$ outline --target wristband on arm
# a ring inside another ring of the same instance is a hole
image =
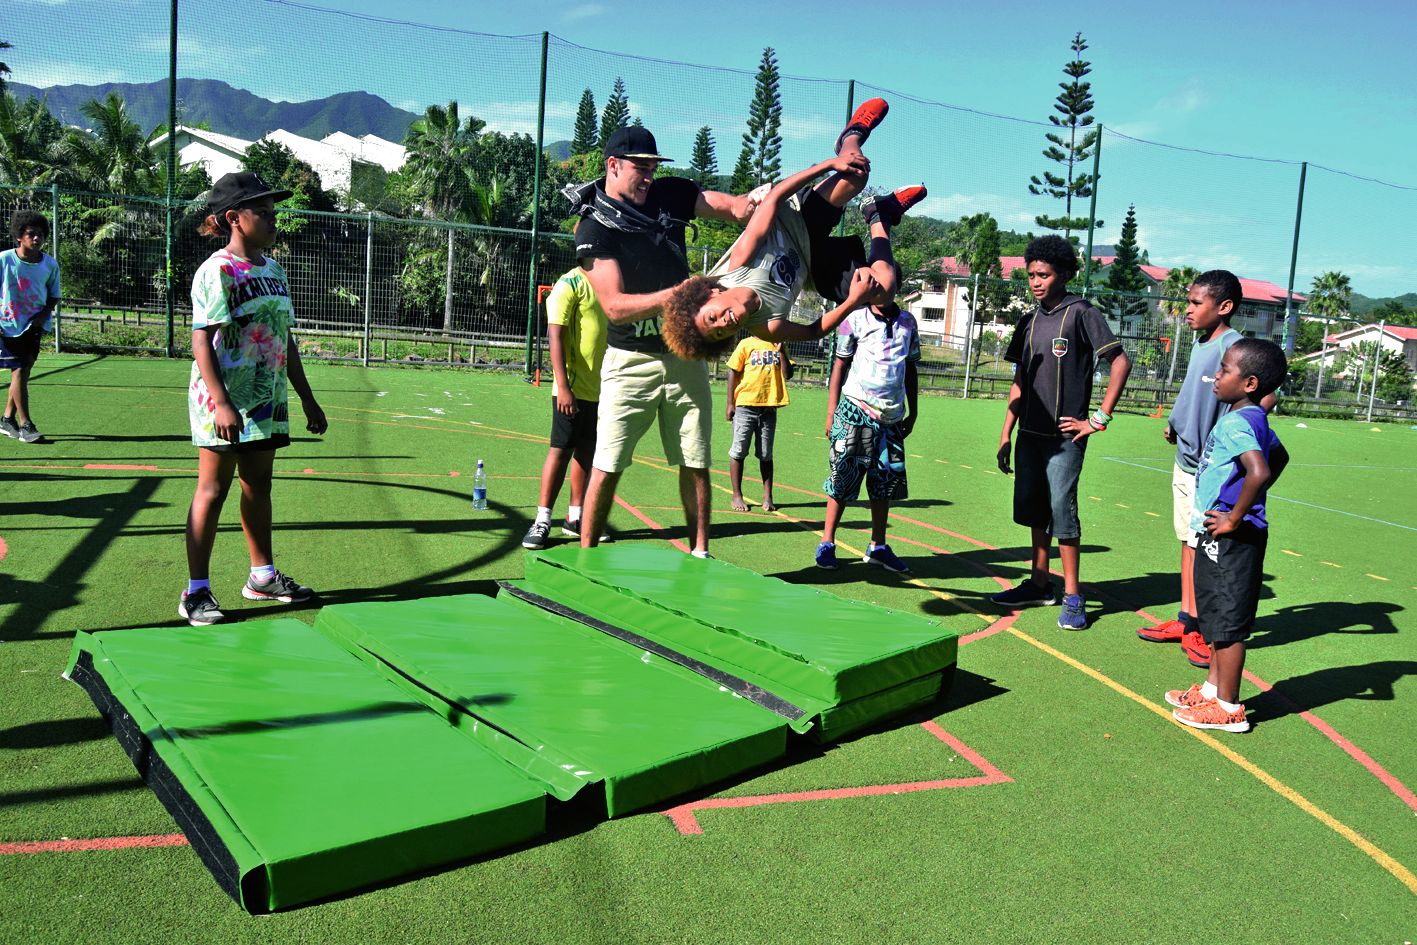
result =
[[[1095,431],[1100,431],[1105,429],[1111,421],[1112,417],[1099,407],[1095,411],[1088,419],[1088,423],[1092,426]]]

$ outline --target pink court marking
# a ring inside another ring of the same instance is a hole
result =
[[[151,848],[189,845],[187,839],[181,834],[115,837],[91,839],[0,843],[0,855],[100,851],[140,848]]]
[[[158,471],[158,467],[153,465],[113,464],[88,463],[81,467],[85,469],[102,470]]]
[[[728,798],[710,798],[679,805],[662,812],[682,835],[700,835],[704,832],[697,816],[697,811],[741,808],[776,804],[835,800],[983,786],[1013,782],[1011,778],[964,743],[932,721],[921,723],[922,728],[948,746],[980,771],[980,775],[971,777],[874,785],[852,788],[830,789]]]
[[[8,546],[3,537],[0,537],[0,560],[3,560],[6,556],[8,552]]]

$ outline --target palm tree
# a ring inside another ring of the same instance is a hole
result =
[[[404,142],[407,154],[404,172],[432,215],[442,219],[458,219],[469,195],[468,182],[476,179],[475,164],[478,140],[486,123],[472,115],[461,121],[457,101],[450,101],[447,106],[429,105],[423,117],[413,122]]]
[[[1350,311],[1352,291],[1350,277],[1338,271],[1329,271],[1316,276],[1313,281],[1308,306],[1310,313],[1329,318],[1347,317]]]
[[[55,146],[63,133],[62,125],[49,112],[42,101],[35,99],[19,100],[11,92],[0,92],[0,183],[35,186],[53,183],[59,175],[62,161]]]
[[[1201,273],[1192,266],[1182,266],[1170,269],[1160,288],[1162,297],[1158,304],[1161,311],[1172,318],[1174,326],[1172,334],[1171,359],[1167,382],[1169,386],[1174,380],[1175,369],[1182,335],[1181,327],[1186,307],[1186,298],[1190,286]]]
[[[111,91],[102,102],[93,99],[81,106],[80,111],[92,124],[91,130],[71,129],[60,143],[60,150],[78,183],[95,191],[124,195],[155,193],[158,163],[147,139],[136,122],[132,120],[120,95]]]

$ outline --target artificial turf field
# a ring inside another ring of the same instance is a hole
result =
[[[1080,634],[1056,628],[1057,608],[1025,610],[1014,619],[984,598],[1025,571],[1027,532],[1010,521],[1011,484],[993,466],[1003,402],[921,397],[921,420],[907,446],[912,497],[893,508],[890,541],[915,570],[908,579],[859,563],[868,528],[864,504],[849,512],[839,535],[842,570],[821,573],[811,563],[822,515],[824,391],[798,387],[778,420],[776,514],[730,511],[721,384],[716,390],[714,555],[759,572],[935,618],[963,638],[954,690],[938,716],[911,718],[661,811],[605,822],[566,816],[545,842],[276,916],[249,917],[218,889],[78,687],[61,679],[74,631],[163,625],[194,634],[174,612],[185,577],[183,522],[196,478],[184,407],[188,362],[45,355],[30,388],[34,414],[50,443],[0,445],[0,942],[1230,942],[1401,943],[1417,939],[1417,620],[1417,429],[1276,417],[1293,462],[1272,495],[1267,587],[1249,654],[1245,700],[1256,728],[1246,735],[1201,734],[1172,722],[1161,692],[1202,679],[1174,646],[1142,643],[1134,628],[1176,611],[1178,552],[1170,521],[1170,454],[1157,419],[1127,414],[1091,442],[1082,484],[1083,573],[1092,625]],[[312,365],[308,373],[331,422],[323,440],[303,435],[276,461],[276,564],[319,591],[323,604],[495,591],[494,581],[522,576],[521,539],[534,513],[551,393],[504,374]],[[663,542],[682,537],[676,478],[652,432],[623,480],[611,525],[619,541]],[[234,496],[226,507],[212,567],[213,587],[232,620],[272,617],[291,610],[241,599],[246,560]],[[471,470],[480,456],[492,474],[488,511],[470,509]]]

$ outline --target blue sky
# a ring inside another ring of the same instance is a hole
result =
[[[723,171],[732,168],[761,49],[774,46],[785,80],[785,162],[791,167],[826,154],[845,109],[846,79],[858,80],[857,100],[888,89],[893,114],[870,147],[878,184],[923,180],[931,187],[930,212],[946,218],[988,209],[1010,228],[1028,229],[1032,215],[1056,209],[1026,191],[1028,177],[1052,166],[1039,155],[1051,106],[1074,31],[1087,37],[1097,120],[1122,135],[1105,138],[1099,194],[1100,242],[1111,242],[1129,204],[1136,204],[1143,244],[1158,264],[1222,266],[1282,284],[1287,277],[1300,160],[1408,187],[1386,187],[1310,166],[1296,289],[1324,269],[1339,268],[1368,296],[1417,291],[1407,263],[1417,257],[1417,103],[1409,58],[1417,30],[1417,4],[1390,2],[1317,3],[1197,0],[1169,11],[1145,12],[1142,5],[936,2],[852,3],[786,3],[462,2],[331,0],[316,5],[436,27],[428,29],[323,14],[271,0],[182,0],[181,76],[222,78],[267,97],[299,100],[363,88],[409,109],[452,98],[503,131],[534,129],[539,32],[553,33],[546,136],[568,138],[576,100],[588,86],[602,105],[616,74],[625,77],[633,109],[660,138],[662,148],[685,158],[696,127],[712,126]],[[166,4],[152,0],[30,0],[31,16],[0,27],[15,80],[37,83],[159,79],[166,71]],[[1131,140],[1271,159],[1263,162],[1204,156]],[[1027,121],[982,118],[948,105]]]

